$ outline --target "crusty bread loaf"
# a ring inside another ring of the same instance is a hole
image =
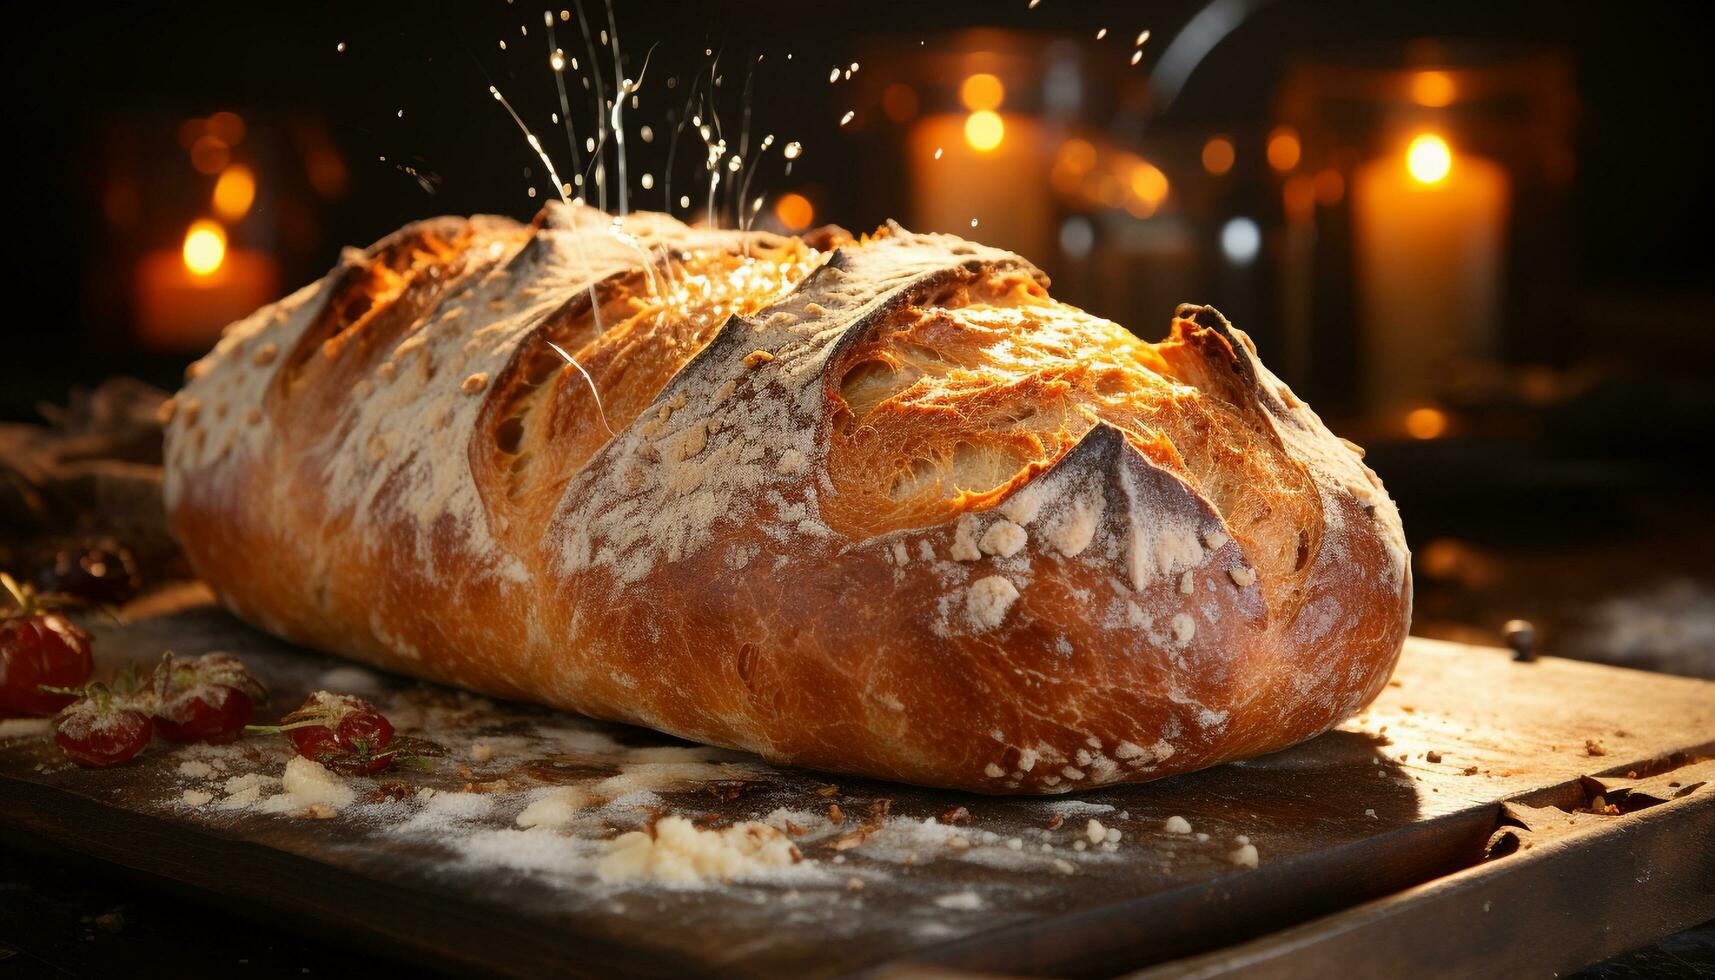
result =
[[[948,236],[911,234],[893,224],[859,241],[833,229],[800,239],[693,229],[655,213],[615,219],[587,208],[552,205],[529,227],[501,218],[425,220],[344,259],[326,278],[234,325],[169,406],[166,501],[190,562],[239,616],[284,637],[405,672],[831,770],[990,793],[1051,793],[1167,775],[1274,750],[1324,731],[1363,707],[1384,685],[1406,634],[1412,592],[1397,512],[1355,447],[1338,439],[1259,362],[1248,339],[1212,309],[1182,306],[1161,345],[1049,298],[1045,276],[1019,257]]]

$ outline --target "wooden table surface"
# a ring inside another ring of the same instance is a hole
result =
[[[361,783],[361,801],[324,820],[233,797],[247,773],[278,777],[288,757],[283,740],[256,736],[220,749],[156,746],[129,767],[91,772],[68,765],[44,735],[12,722],[0,729],[0,829],[192,887],[228,903],[435,966],[517,975],[705,972],[737,975],[822,976],[936,966],[1018,973],[1100,976],[1148,966],[1182,975],[1219,975],[1241,962],[1292,974],[1319,943],[1349,958],[1420,920],[1455,931],[1487,893],[1544,887],[1523,871],[1554,866],[1538,859],[1647,862],[1649,872],[1613,894],[1635,912],[1605,943],[1561,944],[1584,963],[1715,914],[1715,862],[1713,793],[1699,790],[1647,810],[1585,817],[1571,836],[1528,830],[1517,853],[1485,862],[1505,801],[1576,808],[1591,798],[1580,776],[1670,773],[1715,746],[1715,684],[1554,659],[1518,664],[1504,651],[1413,639],[1379,702],[1339,730],[1276,755],[1148,784],[1045,799],[975,797],[773,767],[754,758],[523,705],[500,703],[366,670],[288,645],[246,627],[185,591],[118,625],[93,621],[100,668],[222,648],[241,656],[274,692],[265,714],[282,714],[318,686],[367,694],[404,727],[448,746],[447,759]],[[767,818],[790,833],[804,860],[783,877],[689,889],[601,882],[592,871],[606,839],[668,813],[712,824]],[[560,831],[519,829],[515,818],[535,793],[570,784],[606,800]],[[1679,856],[1620,854],[1614,831],[1678,846]],[[1529,927],[1601,933],[1592,917],[1565,916]],[[1090,819],[1122,833],[1110,848],[1087,843]],[[1234,861],[1242,836],[1258,849],[1256,869]],[[1457,931],[1413,956],[1458,946]],[[830,803],[854,817],[838,827],[828,820]],[[1170,816],[1185,818],[1192,834],[1165,831]],[[1672,891],[1685,875],[1704,888]]]

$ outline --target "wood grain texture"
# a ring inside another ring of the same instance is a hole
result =
[[[1393,682],[1365,715],[1320,738],[1274,755],[1144,785],[1078,793],[1078,804],[1110,808],[1055,817],[1054,800],[982,797],[859,780],[840,780],[730,754],[721,764],[744,777],[665,789],[644,813],[607,812],[599,838],[668,812],[713,822],[760,818],[780,807],[820,813],[832,802],[857,816],[885,798],[894,816],[927,822],[965,806],[964,848],[941,836],[905,837],[905,820],[840,850],[841,828],[809,827],[795,840],[816,880],[725,884],[702,892],[603,885],[586,871],[531,871],[472,863],[463,847],[474,827],[405,835],[415,803],[385,819],[349,812],[327,821],[183,804],[179,755],[158,745],[131,767],[102,773],[69,769],[41,738],[0,742],[0,824],[242,903],[421,958],[507,975],[661,974],[686,971],[773,976],[829,976],[905,963],[1040,974],[1097,975],[1209,952],[1438,879],[1479,863],[1505,799],[1546,807],[1581,799],[1579,776],[1631,772],[1715,744],[1715,684],[1551,659],[1521,665],[1502,651],[1412,640]],[[456,791],[473,782],[509,779],[479,826],[505,833],[529,792],[547,785],[585,785],[629,770],[639,748],[686,746],[650,732],[589,722],[526,705],[489,703],[416,682],[377,676],[377,698],[399,717],[431,708],[421,733],[458,746],[517,737],[524,750],[483,763],[451,760],[397,777],[414,786]],[[105,663],[223,647],[241,656],[271,684],[277,714],[341,664],[259,634],[203,604],[117,628],[96,627]],[[1091,816],[1124,833],[1114,851],[1072,850]],[[575,733],[595,750],[534,754],[542,733]],[[1658,832],[1641,814],[1622,816],[1641,842],[1680,840],[1680,822]],[[1651,883],[1612,881],[1613,900],[1651,908]],[[1228,859],[1240,834],[1257,846],[1261,866],[1246,870]],[[277,772],[285,756],[257,740],[254,767]],[[1629,916],[1628,935],[1675,922],[1640,911]],[[1163,831],[1168,816],[1182,816],[1209,840]],[[1569,916],[1550,925],[1571,934],[1588,932],[1592,919]],[[1433,920],[1455,931],[1458,917]]]

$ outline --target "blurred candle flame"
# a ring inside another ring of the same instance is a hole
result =
[[[222,226],[213,220],[202,219],[193,223],[187,231],[182,248],[183,261],[187,269],[196,276],[206,277],[217,271],[224,261],[226,250],[226,235]]]
[[[967,143],[978,152],[990,152],[997,148],[1004,139],[1005,127],[1001,117],[991,110],[983,109],[972,113],[967,117],[964,127],[964,135]]]
[[[1450,148],[1443,138],[1426,132],[1413,139],[1407,151],[1407,167],[1413,179],[1425,185],[1434,185],[1446,179],[1451,169],[1452,161]]]

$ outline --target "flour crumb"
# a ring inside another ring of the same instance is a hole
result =
[[[1092,818],[1087,822],[1085,834],[1091,844],[1099,844],[1107,839],[1107,829],[1097,820]]]
[[[941,908],[952,910],[977,910],[982,908],[984,904],[981,898],[974,891],[967,890],[938,896],[934,900],[935,904]]]
[[[1001,624],[1012,603],[1019,597],[1019,592],[1012,582],[1003,576],[995,575],[976,580],[969,588],[967,603],[967,614],[971,623],[980,630],[990,629]]]
[[[534,799],[518,815],[515,822],[521,828],[543,827],[556,829],[564,826],[592,802],[590,795],[580,787],[560,787]]]
[[[974,531],[975,519],[969,515],[962,515],[955,526],[954,539],[949,552],[954,561],[976,561],[982,556]]]
[[[1245,841],[1227,855],[1230,862],[1240,867],[1255,869],[1259,864],[1259,856],[1258,851],[1254,844]]]
[[[287,763],[282,780],[282,788],[290,803],[305,808],[319,804],[337,810],[355,801],[356,793],[348,783],[317,762],[300,756],[295,756]]]
[[[1170,623],[1176,643],[1180,645],[1185,645],[1193,638],[1195,631],[1195,622],[1189,614],[1179,613],[1174,616]]]
[[[1066,557],[1075,557],[1083,552],[1092,541],[1105,503],[1100,496],[1085,495],[1078,498],[1059,517],[1048,532],[1048,541]]]
[[[211,802],[214,795],[207,791],[188,789],[182,793],[181,800],[186,806],[199,807]]]
[[[1183,817],[1176,814],[1166,819],[1163,824],[1163,830],[1168,833],[1179,834],[1190,834],[1193,826]]]
[[[1002,519],[991,525],[983,535],[979,543],[980,550],[985,553],[1002,557],[1011,557],[1024,547],[1027,541],[1027,535],[1024,529],[1010,520]]]
[[[723,881],[764,876],[803,860],[799,851],[782,832],[758,822],[744,822],[719,830],[700,830],[684,817],[669,816],[657,821],[652,832],[636,831],[625,833],[609,842],[596,868],[598,878],[607,883],[641,881],[680,886],[696,886],[711,881]]]
[[[205,779],[213,777],[216,773],[216,769],[208,762],[200,760],[188,760],[180,763],[177,769],[178,773],[183,776],[196,779]]]

